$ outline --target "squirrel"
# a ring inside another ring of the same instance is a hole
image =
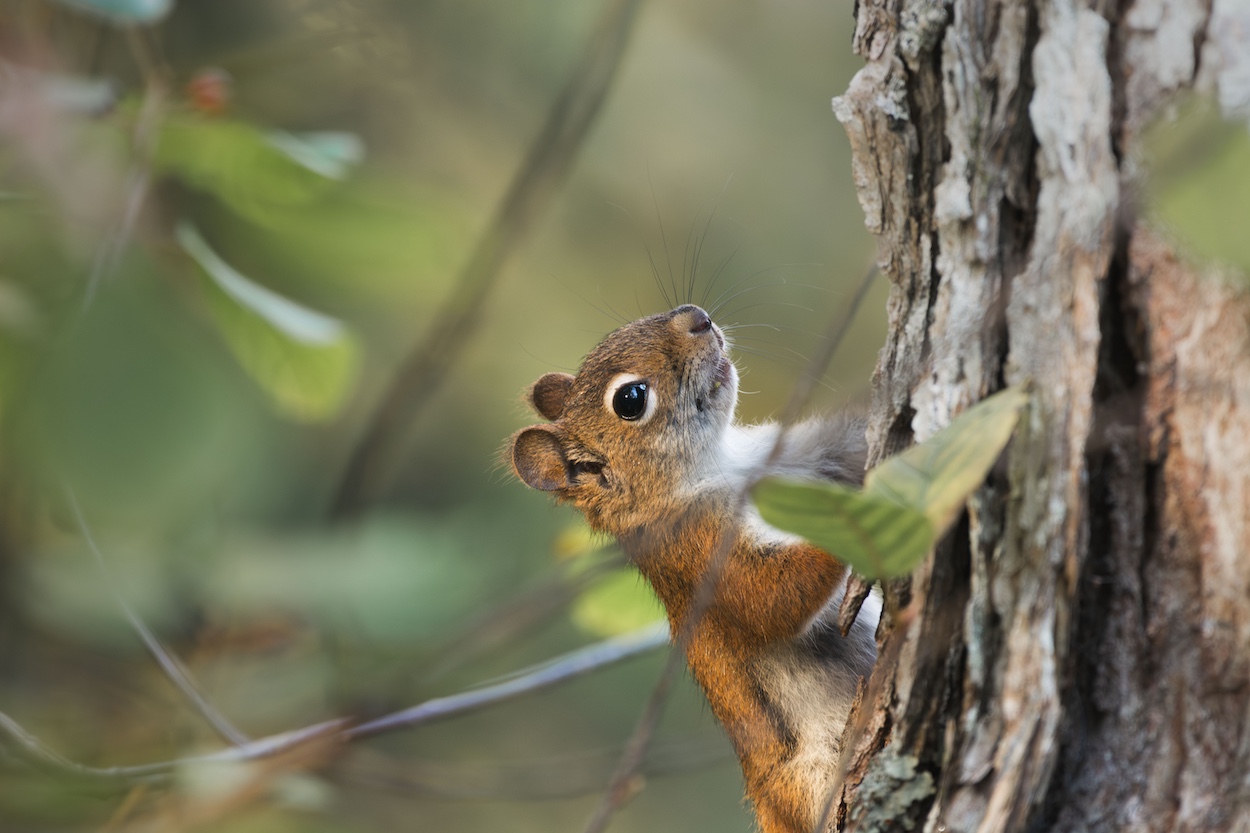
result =
[[[869,675],[876,659],[875,633],[881,602],[871,595],[845,639],[833,622],[850,570],[832,556],[800,538],[768,526],[742,495],[751,476],[765,473],[861,484],[866,460],[865,423],[854,417],[818,418],[789,427],[768,471],[760,472],[781,429],[777,424],[741,425],[734,421],[739,378],[724,334],[703,309],[689,304],[635,321],[610,333],[589,353],[577,374],[547,372],[528,389],[527,401],[546,422],[514,433],[508,444],[513,471],[525,483],[579,509],[593,529],[614,535],[663,603],[675,641],[684,631],[687,663],[736,751],[762,833],[810,833],[819,821],[837,770],[839,742],[860,679]],[[725,547],[711,600],[697,611],[700,585],[719,550]]]

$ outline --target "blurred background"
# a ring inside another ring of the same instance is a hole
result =
[[[657,620],[651,594],[573,514],[518,484],[496,461],[505,437],[531,421],[520,394],[542,372],[570,369],[618,323],[691,299],[713,306],[718,323],[737,325],[743,419],[764,419],[781,407],[819,337],[848,305],[874,251],[851,187],[846,139],[828,104],[854,73],[850,7],[817,1],[641,3],[629,26],[610,16],[623,3],[285,0],[4,2],[0,15],[0,512],[0,710],[57,753],[93,767],[132,765],[208,752],[228,746],[154,662],[127,616],[123,601],[185,665],[209,702],[241,734],[254,739],[340,716],[371,717],[466,688]],[[432,725],[388,733],[309,761],[229,767],[179,766],[172,783],[134,785],[75,779],[20,766],[10,737],[0,773],[0,827],[6,830],[580,830],[597,802],[665,660],[660,649],[550,689]],[[751,830],[736,760],[684,671],[615,830]],[[551,176],[500,235],[490,231],[561,97],[592,101],[624,32],[624,52],[583,139],[560,146],[567,177]],[[833,407],[864,394],[883,331],[883,281],[870,294],[813,407]],[[347,488],[353,458],[397,376],[449,319],[445,373],[415,377],[375,463]],[[506,239],[508,255],[489,280],[470,267],[484,240]]]
[[[61,756],[98,768],[179,759],[345,715],[365,719],[470,687],[656,621],[660,612],[646,588],[572,514],[514,482],[497,459],[506,436],[532,421],[519,395],[542,372],[573,369],[601,336],[623,321],[694,299],[735,330],[746,421],[771,416],[865,275],[874,252],[853,193],[846,140],[828,105],[855,72],[850,6],[815,0],[669,0],[629,10],[633,3],[355,0],[3,0],[0,12],[0,711]],[[28,766],[12,726],[0,747],[0,829],[13,830],[385,831],[390,829],[579,831],[598,800],[665,660],[662,649],[487,709],[298,757],[234,766],[179,765],[168,782],[115,781]],[[736,762],[694,687],[682,677],[614,830],[751,830]],[[1246,135],[1194,104],[1150,147],[1161,168],[1157,216],[1220,256],[1247,265],[1246,236],[1225,229],[1248,216],[1249,175]],[[884,281],[876,282],[811,407],[828,409],[864,397],[884,326]],[[183,663],[226,726],[216,731],[143,646],[143,624]]]

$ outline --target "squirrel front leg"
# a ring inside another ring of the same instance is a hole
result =
[[[799,750],[801,740],[795,727],[770,699],[762,682],[753,671],[752,656],[742,653],[735,637],[727,633],[712,619],[700,624],[686,649],[687,660],[693,674],[705,692],[713,712],[725,728],[742,766],[746,794],[756,811],[760,833],[810,833],[814,820],[814,809],[822,797],[814,795],[810,785],[787,765]]]
[[[824,802],[822,780],[795,763],[811,752],[813,727],[796,722],[797,714],[787,706],[775,665],[777,657],[791,655],[794,642],[828,603],[846,576],[846,567],[819,549],[803,542],[774,545],[740,547],[731,552],[719,576],[714,602],[694,628],[686,651],[689,665],[707,695],[713,710],[728,732],[742,764],[747,794],[755,808],[762,833],[809,833]],[[818,737],[836,728],[831,724],[814,727]],[[829,696],[832,692],[810,691],[812,699]]]
[[[827,553],[809,543],[793,543],[737,546],[727,561],[718,582],[714,605],[715,615],[737,632],[745,647],[761,647],[780,640],[790,640],[800,635],[827,604],[846,577],[847,568]]]
[[[755,651],[771,643],[798,637],[828,602],[846,578],[847,567],[824,551],[804,541],[762,541],[740,528],[731,532],[735,540],[730,551],[720,558],[723,526],[704,519],[684,526],[673,525],[673,532],[656,535],[647,531],[621,538],[625,549],[656,592],[668,613],[674,636],[683,629],[710,570],[717,569],[714,603],[699,616],[716,621],[737,650]]]

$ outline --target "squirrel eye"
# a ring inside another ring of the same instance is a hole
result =
[[[633,381],[620,386],[613,395],[612,404],[613,410],[620,418],[630,421],[637,420],[646,412],[647,404],[648,384],[642,381]]]
[[[619,373],[611,379],[604,391],[604,406],[622,420],[642,424],[649,420],[657,408],[658,393],[647,379],[634,373]]]

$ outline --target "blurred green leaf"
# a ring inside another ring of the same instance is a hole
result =
[[[71,482],[86,504],[98,505],[102,511],[130,516],[152,529],[203,506],[255,451],[249,438],[254,427],[249,393],[206,328],[149,270],[151,264],[141,257],[123,259],[126,281],[115,283],[54,347],[41,353],[12,351],[24,363],[10,372],[30,385],[20,398],[4,403],[21,438],[11,447],[24,464]]]
[[[1172,118],[1160,120],[1145,132],[1143,143],[1150,203],[1155,215],[1197,255],[1231,264],[1250,274],[1250,235],[1244,234],[1245,218],[1250,215],[1250,131],[1244,123],[1224,119],[1215,100],[1195,95],[1181,105]]]
[[[753,496],[764,521],[804,537],[871,578],[904,575],[916,567],[960,513],[969,495],[979,486],[1009,440],[1028,395],[1025,388],[1018,385],[995,394],[971,408],[931,438],[886,461],[868,473],[863,492],[835,484],[766,478],[754,487]]]
[[[323,534],[262,534],[234,537],[203,569],[204,600],[208,608],[246,617],[267,617],[276,613],[299,614],[325,627],[358,632],[373,640],[409,644],[416,640],[432,640],[477,611],[483,586],[489,580],[458,530],[422,522],[415,518],[376,515],[360,525]]]
[[[935,537],[932,525],[922,512],[884,497],[833,484],[794,481],[777,478],[766,478],[756,485],[752,495],[763,519],[773,526],[800,535],[868,577],[890,577],[906,574],[922,560],[932,547]]]
[[[319,200],[343,178],[351,165],[363,158],[363,147],[357,137],[343,133],[311,134],[302,138],[289,133],[266,132],[244,122],[209,117],[194,113],[173,113],[163,122],[152,165],[159,171],[176,176],[192,187],[216,195],[239,214],[261,222],[278,212]]]
[[[210,306],[215,322],[234,355],[286,415],[299,419],[316,420],[331,417],[340,408],[356,374],[358,353],[356,341],[339,320],[304,307],[247,279],[219,257],[190,223],[181,222],[176,229],[177,240],[210,279]]]
[[[310,345],[327,345],[340,340],[345,334],[345,327],[338,320],[300,305],[248,280],[221,259],[211,248],[192,224],[184,221],[177,226],[176,236],[182,246],[226,294],[295,340]]]
[[[117,24],[148,24],[156,22],[169,13],[173,5],[172,0],[60,0],[61,4],[105,18]]]
[[[473,218],[468,206],[453,194],[434,187],[410,188],[394,177],[389,181],[361,174],[347,182],[329,198],[246,218],[223,207],[202,213],[204,228],[229,239],[270,274],[314,291],[331,292],[351,303],[364,305],[376,319],[403,309],[404,331],[410,334],[413,318],[430,309],[429,299],[450,287],[463,254],[472,241]]]
[[[267,136],[269,143],[284,153],[298,164],[329,179],[342,180],[350,169],[364,159],[364,145],[357,135],[344,132],[317,132],[302,134],[294,134],[283,131],[272,131]]]
[[[571,616],[574,622],[585,631],[598,636],[612,636],[630,632],[652,623],[663,617],[662,607],[651,589],[634,569],[617,570],[594,584],[577,598],[571,609]]]

